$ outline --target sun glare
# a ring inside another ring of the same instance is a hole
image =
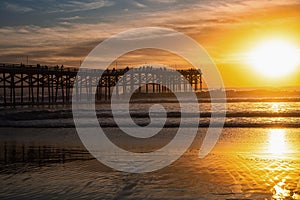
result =
[[[269,140],[268,153],[269,153],[275,156],[281,156],[285,153],[287,153],[287,145],[285,141],[285,131],[282,129],[271,129],[269,133]]]
[[[248,53],[247,57],[247,61],[255,70],[264,75],[268,77],[278,77],[287,75],[295,71],[297,67],[300,63],[300,50],[298,49],[292,44],[286,41],[278,40],[269,40],[263,42],[254,48]]]

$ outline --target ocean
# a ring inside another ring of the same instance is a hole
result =
[[[300,199],[300,143],[300,102],[298,98],[272,99],[254,99],[228,99],[226,106],[226,119],[222,133],[214,149],[204,158],[198,158],[198,152],[209,125],[211,113],[211,104],[207,102],[199,102],[200,113],[198,132],[191,146],[180,158],[170,165],[162,169],[150,173],[135,174],[117,171],[106,166],[98,161],[87,151],[77,135],[73,120],[71,106],[45,106],[33,107],[1,108],[0,119],[0,180],[0,199],[50,198],[57,199],[227,199]],[[134,122],[141,126],[146,126],[150,123],[149,108],[155,103],[159,103],[165,108],[167,115],[166,123],[158,135],[147,139],[135,139],[123,134],[114,121],[109,104],[105,103],[96,105],[96,113],[99,123],[109,139],[122,148],[136,152],[150,152],[163,147],[173,139],[180,124],[181,115],[179,104],[175,101],[156,102],[146,101],[137,101],[130,104],[130,114]],[[159,119],[162,115],[158,112],[150,116]],[[185,116],[195,117],[192,111]],[[218,119],[218,112],[223,113],[219,109],[216,114]],[[83,106],[82,113],[86,111]]]

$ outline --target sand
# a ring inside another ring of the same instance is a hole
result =
[[[183,156],[168,167],[151,173],[135,174],[120,172],[114,170],[98,162],[85,150],[73,128],[46,129],[40,128],[27,129],[9,128],[1,128],[1,178],[0,197],[19,199],[29,198],[67,198],[110,199],[252,199],[300,199],[300,187],[299,174],[300,168],[299,149],[300,129],[236,128],[225,128],[219,141],[211,153],[203,159],[199,159],[197,154],[206,129],[201,127],[193,144]],[[153,138],[147,142],[135,141],[135,145],[115,128],[104,129],[117,144],[126,149],[146,152],[158,148],[168,142],[172,137],[176,129],[166,129],[161,137]],[[272,143],[278,138],[283,139],[282,143],[277,143],[277,149],[281,148],[281,152],[272,148]],[[6,163],[2,154],[7,151]],[[22,158],[22,151],[26,152]]]

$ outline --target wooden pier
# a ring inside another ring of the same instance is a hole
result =
[[[188,92],[188,88],[184,80],[185,78],[195,91],[202,91],[202,75],[197,69],[182,70],[172,71],[162,68],[153,68],[150,66],[142,66],[144,67],[131,69],[130,71],[128,67],[124,69],[114,69],[102,71],[102,75],[100,79],[95,75],[96,69],[84,69],[84,76],[77,75],[76,99],[85,101],[92,95],[92,88],[96,88],[96,95],[95,97],[97,101],[105,101],[111,98],[114,87],[117,95],[120,95],[132,92],[133,88],[138,85],[139,89],[134,92],[147,93],[168,93],[172,91],[183,92]],[[52,67],[36,65],[10,64],[0,64],[0,106],[32,105],[59,104],[67,104],[71,103],[73,86],[78,70],[75,68],[65,68],[61,66]]]

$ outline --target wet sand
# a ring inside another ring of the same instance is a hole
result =
[[[299,153],[300,129],[235,128],[225,128],[218,143],[210,154],[202,159],[198,158],[198,151],[205,133],[206,128],[200,128],[197,136],[194,142],[187,152],[179,159],[169,166],[155,172],[140,174],[133,174],[116,171],[98,162],[85,150],[76,134],[75,129],[70,128],[64,129],[60,128],[47,129],[35,128],[31,129],[1,128],[1,168],[0,177],[1,181],[0,194],[1,199],[8,198],[18,199],[31,198],[65,198],[112,199],[300,199],[300,164]],[[151,141],[145,142],[139,145],[134,145],[116,129],[112,128],[104,129],[118,145],[136,151],[147,151],[158,148],[168,142],[174,135],[175,129],[164,129],[163,137],[155,138]],[[6,151],[6,158],[2,155]]]

